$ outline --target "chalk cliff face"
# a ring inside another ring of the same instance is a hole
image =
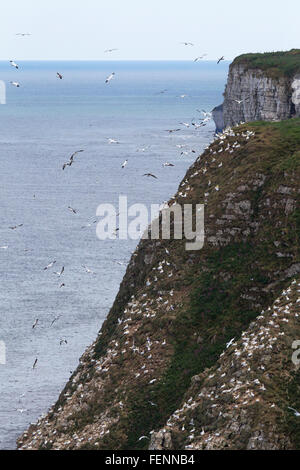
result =
[[[205,243],[202,250],[190,252],[185,250],[186,240],[142,240],[132,257],[115,302],[95,341],[82,356],[79,366],[66,385],[57,402],[46,415],[28,429],[18,441],[19,449],[93,449],[106,450],[160,448],[178,449],[195,448],[241,449],[300,448],[300,422],[287,407],[300,409],[299,374],[292,360],[292,342],[299,339],[300,243],[300,118],[276,123],[256,123],[242,125],[219,136],[191,166],[169,204],[205,204]]]
[[[281,120],[295,116],[295,108],[292,101],[291,85],[290,80],[283,78],[274,79],[266,76],[263,71],[257,70],[248,70],[242,65],[239,64],[231,66],[227,84],[225,89],[223,110],[224,114],[224,122],[225,126],[231,126],[241,122],[246,122],[262,120],[266,121]],[[236,100],[243,101],[240,105]]]
[[[298,50],[285,53],[263,54],[241,56],[235,59],[231,65],[229,71],[228,79],[224,94],[223,113],[224,127],[236,125],[242,122],[261,121],[278,121],[300,116],[300,55]],[[220,117],[218,114],[215,119],[217,130],[220,128]],[[292,66],[289,64],[292,60]]]

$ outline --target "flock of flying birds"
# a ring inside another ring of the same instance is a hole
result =
[[[195,122],[194,118],[191,123],[185,122],[179,123],[186,128],[191,128],[198,129],[206,125],[212,119],[212,113],[204,110],[198,110],[196,111],[203,114],[203,118],[199,119],[199,123]],[[63,164],[62,169],[63,170],[73,165],[76,156],[85,151],[82,149],[76,151],[70,156],[68,161]],[[180,144],[175,145],[181,150],[181,155],[186,155],[189,153],[196,153],[196,150],[190,149],[189,151],[185,150],[186,145]],[[105,84],[109,84],[115,77],[115,72],[113,72],[105,79]],[[44,271],[49,270],[55,266],[57,260],[55,260],[44,267]],[[177,128],[173,129],[168,129],[164,132],[171,134],[181,131],[181,128]],[[118,140],[112,138],[108,138],[108,144],[121,144]],[[54,274],[61,278],[65,270],[64,265],[62,268]],[[203,54],[194,59],[195,63],[205,58],[208,54]],[[248,96],[242,100],[238,99],[233,100],[239,105],[250,98]],[[296,417],[300,417],[300,413],[292,407],[287,407],[293,412]],[[143,175],[143,176],[157,179],[157,176],[149,172]],[[19,66],[15,61],[11,60],[10,62],[11,66],[18,70]],[[82,266],[88,274],[94,274],[94,272],[86,266]],[[111,53],[118,50],[117,47],[103,51],[106,53]],[[9,227],[12,231],[22,227],[23,224],[13,226]],[[36,319],[32,326],[33,331],[39,324],[39,319]],[[162,167],[172,167],[175,165],[169,162],[165,162]],[[193,47],[195,43],[187,42],[183,42],[182,45]],[[53,319],[50,326],[52,327],[59,319],[60,315]],[[19,89],[20,83],[12,80],[11,84]],[[30,35],[30,33],[17,33],[17,36],[25,37]],[[59,71],[56,75],[59,80],[63,80],[63,76]],[[123,170],[127,165],[129,160],[125,160],[121,167]],[[63,338],[64,339],[60,339],[60,345],[67,344],[67,340]],[[235,338],[227,343],[226,348],[229,348],[233,343]],[[33,364],[32,368],[35,369],[38,362],[38,358],[36,358]],[[77,214],[76,210],[69,206],[68,208],[72,213]],[[217,64],[226,59],[222,56],[218,59]],[[150,439],[146,436],[141,436],[138,440],[146,439]],[[136,150],[139,151],[144,152],[147,147]],[[161,90],[161,94],[165,93],[169,90]],[[180,98],[184,98],[188,95],[182,94]],[[61,283],[60,288],[64,287],[65,283]],[[9,247],[5,246],[0,248],[6,249]],[[27,410],[19,410],[21,413]],[[154,407],[154,403],[150,402]]]
[[[110,73],[105,80],[105,83],[108,84],[115,78],[115,72]],[[194,59],[194,62],[197,62],[205,58],[208,54],[204,53]],[[110,53],[112,53],[119,50],[118,48],[113,48],[109,49],[106,49],[104,52],[105,54]],[[16,36],[24,37],[31,36],[31,33],[17,33]],[[15,69],[19,69],[19,66],[15,61],[11,60],[10,61],[11,66],[15,68]],[[15,81],[10,81],[11,85],[14,86],[18,88],[21,86],[19,82]],[[195,46],[195,44],[191,42],[180,42],[185,46]],[[218,64],[226,59],[223,55],[217,60],[217,64]],[[56,73],[57,78],[61,80],[63,79],[63,75],[57,71],[57,75]],[[187,95],[182,95],[183,98]]]
[[[181,122],[180,124],[185,128],[190,128],[196,130],[205,126],[212,119],[212,113],[204,110],[196,110],[204,116],[197,121],[193,118],[191,122]],[[76,160],[77,156],[85,150],[81,149],[72,153],[68,160],[62,165],[62,170],[72,166]],[[196,153],[196,151],[192,149],[187,149],[188,146],[183,144],[179,144],[175,146],[180,149],[182,156],[187,155],[190,153]],[[108,85],[116,76],[114,71],[105,78],[105,84]],[[44,271],[49,270],[55,266],[57,260],[54,260],[44,267]],[[169,134],[177,133],[181,130],[181,126],[176,128],[164,130]],[[14,69],[19,70],[20,68],[19,64],[13,60],[9,60],[10,64]],[[150,172],[146,172],[143,176],[148,178],[159,179],[156,175]],[[113,138],[107,138],[108,144],[119,144],[122,143]],[[54,273],[59,279],[63,274],[65,269],[64,265],[59,271]],[[194,59],[195,63],[205,58],[208,54],[202,54]],[[21,87],[21,84],[17,81],[10,81],[11,85],[17,88]],[[119,49],[113,48],[104,50],[105,54],[110,54]],[[31,33],[18,33],[15,35],[22,37],[31,36]],[[23,223],[15,226],[8,227],[12,230],[16,230],[22,227]],[[96,274],[86,266],[82,266],[88,274]],[[166,167],[172,167],[175,165],[167,161],[161,166]],[[36,319],[32,326],[33,331],[39,324],[39,319]],[[56,76],[58,80],[63,80],[64,76],[59,72],[57,72]],[[189,42],[182,42],[183,46],[194,46],[194,44]],[[77,214],[77,210],[69,206],[68,208],[73,214]],[[67,339],[60,339],[60,345],[67,344]],[[125,160],[121,167],[123,170],[128,164],[128,160]],[[36,367],[38,362],[38,358],[36,358],[32,367],[34,370]],[[217,64],[224,60],[225,60],[224,55],[218,59]],[[144,153],[148,147],[146,147],[136,150]],[[57,321],[58,321],[60,316],[58,316],[52,321],[51,326]],[[167,93],[167,89],[160,91],[159,94]],[[179,98],[184,99],[187,95],[183,94]],[[64,283],[61,283],[60,288],[66,287]],[[4,249],[9,248],[6,246],[0,248]]]

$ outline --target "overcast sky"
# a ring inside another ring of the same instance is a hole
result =
[[[208,53],[208,59],[214,59],[222,55],[230,60],[241,53],[262,51],[283,50],[300,47],[299,25],[300,11],[300,0],[253,0],[246,2],[239,0],[104,0],[1,0],[0,20],[0,59],[13,59],[17,60],[32,59],[100,59],[107,58],[103,51],[108,48],[120,48],[112,57],[116,59],[191,59],[202,53]],[[32,36],[22,38],[14,35],[20,32],[31,32]],[[195,47],[185,47],[179,43],[183,41],[194,42]]]

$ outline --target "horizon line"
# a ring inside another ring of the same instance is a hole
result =
[[[157,61],[155,62],[162,61],[169,61],[194,62],[194,59],[174,59],[170,58],[166,59],[165,58],[157,59],[156,58],[150,59],[142,59],[144,58],[133,59],[125,58],[127,59],[115,58],[116,59],[110,58],[100,58],[102,59],[96,58],[87,59],[79,58],[70,59],[62,58],[61,59],[55,58],[46,59],[38,58],[30,59],[14,59],[21,61],[38,61],[42,62],[59,61],[71,62],[72,61],[84,62],[91,61],[105,61],[109,62],[114,60],[117,61]],[[205,59],[207,60],[202,59],[199,63],[204,62],[214,62],[218,60],[218,58],[214,59]],[[8,58],[0,58],[0,62],[6,62],[12,59]],[[222,62],[230,62],[235,59],[226,59]]]

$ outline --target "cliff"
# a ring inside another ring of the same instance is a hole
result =
[[[205,244],[203,250],[191,252],[185,250],[186,240],[142,240],[132,257],[115,302],[94,343],[87,349],[56,403],[43,418],[29,428],[18,441],[19,449],[139,449],[152,448],[273,448],[299,448],[300,423],[286,407],[299,408],[299,375],[292,360],[292,341],[299,339],[300,328],[299,324],[300,226],[299,190],[300,170],[300,118],[276,123],[260,122],[242,125],[219,136],[192,165],[169,204],[205,203]],[[234,338],[233,344],[226,350],[226,345]]]
[[[246,329],[238,340],[233,339],[214,366],[200,375],[193,377],[191,386],[180,406],[169,418],[163,429],[152,435],[150,449],[183,449],[218,450],[222,449],[273,450],[300,448],[300,432],[299,419],[292,410],[295,406],[299,409],[300,401],[299,397],[300,377],[298,367],[291,364],[292,346],[295,338],[300,338],[300,282],[295,280],[291,284],[267,310],[263,310],[256,320]],[[300,356],[299,340],[298,348]]]
[[[237,57],[230,66],[227,84],[225,88],[223,110],[224,127],[231,126],[244,122],[258,121],[262,120],[267,121],[276,121],[300,116],[300,50],[295,49],[288,52],[280,52],[260,54],[247,54]],[[219,122],[216,122],[216,127],[219,128]]]

